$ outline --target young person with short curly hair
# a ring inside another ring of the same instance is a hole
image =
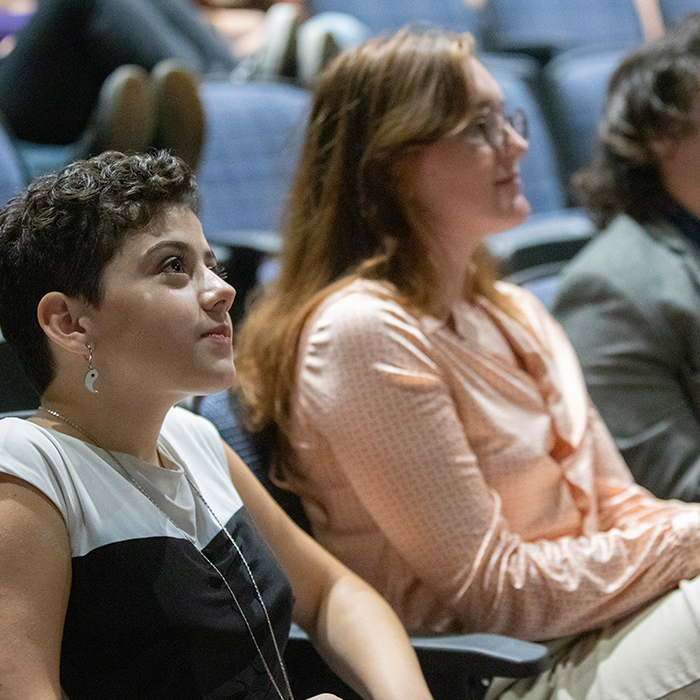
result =
[[[292,696],[282,658],[292,617],[307,631],[332,667],[368,700],[431,700],[416,658],[396,616],[375,592],[293,525],[208,422],[174,405],[189,395],[221,390],[235,378],[229,312],[236,291],[218,275],[216,262],[193,209],[196,202],[192,170],[167,152],[130,156],[109,152],[39,180],[0,211],[0,327],[42,396],[41,409],[28,421],[9,417],[0,423],[0,695],[6,700],[61,697],[61,685],[71,700],[158,698],[170,700],[201,698],[287,700]]]

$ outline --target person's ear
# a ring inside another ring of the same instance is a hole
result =
[[[38,321],[45,333],[53,342],[67,350],[84,355],[87,342],[85,329],[82,322],[85,312],[85,304],[60,292],[50,292],[41,299],[37,308],[37,315]]]

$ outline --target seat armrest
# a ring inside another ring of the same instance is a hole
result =
[[[468,670],[469,675],[486,678],[498,677],[521,678],[537,675],[548,669],[551,665],[548,649],[543,645],[494,634],[467,634],[438,637],[411,637],[411,642],[422,666],[436,672],[449,674]]]
[[[412,645],[424,670],[429,669],[431,673],[450,674],[480,678],[491,678],[496,677],[521,678],[537,675],[551,667],[551,661],[547,647],[542,645],[493,634],[468,634],[439,637],[411,637]],[[308,636],[294,624],[290,633],[289,645],[308,643]]]

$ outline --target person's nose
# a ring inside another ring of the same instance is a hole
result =
[[[529,141],[523,136],[510,124],[506,123],[504,127],[505,142],[502,151],[505,154],[515,162],[525,155],[529,146]]]
[[[213,310],[220,307],[221,310],[228,312],[232,305],[236,295],[236,291],[234,287],[229,284],[213,270],[208,270],[207,272],[205,289],[203,293],[203,301],[204,305],[207,310]]]

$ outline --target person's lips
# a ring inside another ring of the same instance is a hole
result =
[[[520,184],[519,172],[515,171],[497,180],[495,184],[498,186],[503,185],[516,184]]]
[[[231,327],[227,324],[222,324],[209,330],[202,334],[202,337],[209,338],[216,341],[230,343],[232,335]]]

